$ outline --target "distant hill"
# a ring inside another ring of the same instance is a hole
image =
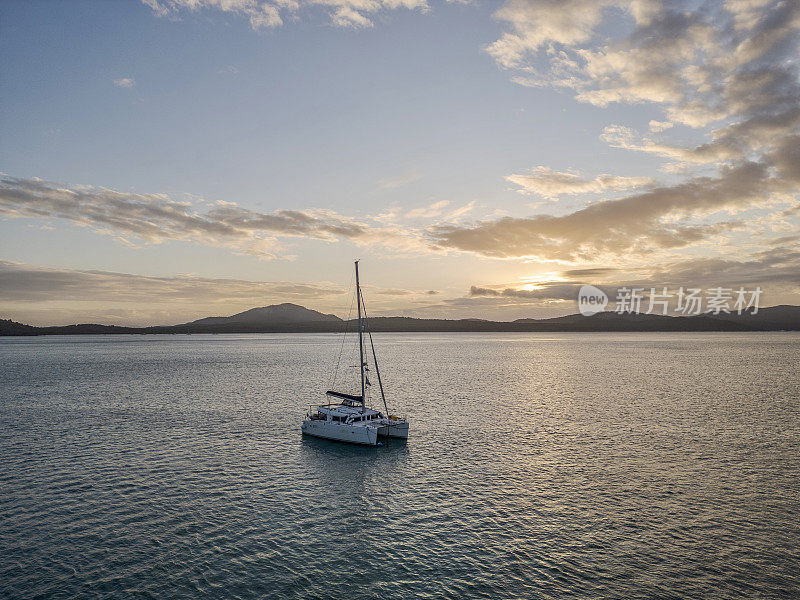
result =
[[[748,324],[728,321],[722,321],[709,315],[701,315],[690,317],[678,317],[650,314],[632,313],[602,312],[589,317],[578,314],[536,321],[529,319],[515,321],[515,323],[534,325],[552,331],[574,330],[579,331],[750,331],[756,329]]]
[[[291,303],[273,305],[252,309],[226,317],[208,317],[185,324],[189,326],[233,325],[238,324],[249,326],[267,326],[281,324],[331,322],[341,323],[343,319],[331,314],[326,314]]]
[[[761,309],[754,316],[751,311],[740,314],[728,314],[722,313],[714,318],[728,321],[746,324],[757,329],[766,330],[795,330],[799,329],[800,319],[800,307],[788,305],[780,305]]]
[[[787,305],[760,308],[755,315],[751,310],[741,314],[733,313],[721,313],[717,315],[705,314],[682,317],[668,317],[661,315],[652,315],[636,313],[630,314],[621,314],[614,312],[603,312],[591,317],[576,314],[555,318],[538,320],[534,319],[519,319],[513,323],[528,324],[534,323],[543,326],[557,325],[602,328],[607,327],[611,330],[652,330],[666,323],[665,319],[679,320],[673,324],[681,330],[714,330],[800,330],[800,307]],[[726,324],[731,324],[735,326],[729,329]]]
[[[37,335],[38,328],[15,322],[11,320],[0,319],[0,335],[13,336],[33,335]]]
[[[683,317],[640,314],[620,314],[613,312],[604,312],[588,317],[579,314],[547,319],[521,319],[510,322],[501,322],[472,319],[451,320],[445,319],[421,319],[406,317],[379,317],[369,319],[370,329],[375,332],[573,332],[702,331],[759,331],[800,330],[800,307],[783,305],[759,309],[757,313],[711,315],[707,314]],[[253,309],[227,317],[210,317],[179,325],[141,328],[91,324],[83,324],[60,327],[34,327],[7,320],[0,320],[0,336],[139,333],[144,334],[234,333],[331,333],[356,330],[354,320],[345,322],[334,315],[326,314],[289,303]]]

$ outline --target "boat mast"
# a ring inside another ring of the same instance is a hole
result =
[[[360,289],[358,265],[359,260],[355,260],[355,267],[356,289],[357,300],[358,320],[358,335],[359,349],[360,365],[361,387],[361,397],[362,413],[365,409],[365,387],[364,356],[363,339],[362,316],[361,294]]]

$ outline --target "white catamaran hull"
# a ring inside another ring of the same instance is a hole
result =
[[[301,427],[303,434],[310,435],[327,439],[369,445],[377,445],[378,427],[354,426],[322,420],[305,420]]]
[[[386,437],[395,438],[408,439],[409,427],[408,422],[400,422],[378,428],[378,435]]]

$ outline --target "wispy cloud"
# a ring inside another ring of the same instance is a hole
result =
[[[411,10],[429,11],[428,0],[140,0],[146,5],[150,7],[156,15],[161,17],[174,16],[189,11],[214,10],[247,18],[253,29],[272,28],[282,26],[285,18],[294,19],[300,12],[315,7],[321,7],[327,10],[331,24],[338,27],[355,28],[371,27],[373,23],[372,18],[381,12],[403,8]]]
[[[126,244],[130,236],[153,244],[168,240],[186,240],[205,245],[228,247],[238,252],[269,258],[277,256],[277,238],[304,238],[327,241],[347,240],[357,243],[402,250],[421,249],[421,243],[415,234],[397,227],[363,219],[357,220],[326,210],[279,210],[272,213],[263,213],[247,209],[230,202],[218,202],[202,212],[190,203],[177,201],[163,194],[137,194],[96,187],[80,186],[67,187],[39,179],[27,179],[2,176],[0,180],[0,213],[11,217],[58,218],[114,236]]]
[[[133,88],[135,85],[135,79],[131,77],[127,77],[123,78],[120,78],[113,80],[114,85],[118,87],[127,88]]]
[[[441,200],[433,203],[427,206],[416,208],[409,211],[405,214],[405,217],[411,219],[424,218],[428,219],[437,217],[443,214],[445,210],[450,203],[448,200]]]
[[[257,29],[267,27],[276,27],[282,25],[281,10],[282,6],[288,3],[278,1],[274,2],[255,0],[141,0],[143,4],[151,8],[156,15],[160,17],[174,16],[186,11],[198,11],[206,9],[211,9],[234,14],[247,18],[252,28]],[[292,7],[297,4],[291,1],[287,6]]]
[[[603,107],[611,103],[660,103],[669,117],[669,121],[699,127],[726,119],[741,120],[778,114],[797,107],[796,64],[790,59],[797,54],[797,33],[800,28],[800,3],[779,1],[712,3],[697,6],[693,3],[655,1],[628,3],[600,0],[543,1],[507,0],[495,16],[510,29],[487,49],[502,68],[516,72],[516,82],[574,90],[577,100]],[[633,22],[631,34],[611,41],[597,32],[605,18],[619,20],[621,13]],[[724,137],[723,131],[714,137]]]
[[[618,256],[635,251],[644,253],[657,249],[679,248],[702,241],[736,226],[734,222],[697,223],[690,220],[717,211],[742,209],[768,200],[771,192],[784,189],[784,180],[770,175],[770,165],[758,163],[747,163],[725,170],[718,178],[698,177],[674,186],[664,187],[619,199],[598,203],[564,216],[541,215],[525,218],[508,217],[495,221],[486,221],[464,226],[444,225],[431,228],[430,233],[436,245],[496,257],[534,257],[543,260],[586,261],[596,260],[606,252]]]
[[[422,178],[422,174],[416,170],[409,170],[405,172],[394,176],[382,178],[378,182],[378,188],[384,190],[389,190],[401,188],[418,181]]]
[[[662,132],[675,126],[673,122],[668,121],[664,121],[650,120],[648,126],[650,131],[655,133]]]
[[[270,282],[215,278],[206,278],[189,275],[174,277],[156,277],[105,271],[44,268],[18,263],[0,260],[0,300],[7,302],[53,302],[75,301],[136,302],[153,303],[186,301],[200,304],[219,303],[266,303],[273,301],[305,300],[344,294],[347,290],[332,285],[285,282]]]
[[[602,174],[592,179],[587,179],[577,173],[555,171],[545,166],[540,166],[533,169],[528,174],[513,174],[506,177],[507,180],[521,187],[523,191],[554,199],[561,195],[571,195],[587,193],[597,193],[607,191],[614,191],[653,186],[656,182],[650,177],[630,177],[606,174]]]

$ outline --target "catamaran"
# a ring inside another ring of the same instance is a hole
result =
[[[330,390],[326,392],[327,403],[310,408],[301,426],[302,433],[322,438],[359,444],[378,445],[378,437],[386,437],[408,439],[409,422],[404,418],[389,414],[388,407],[379,369],[374,345],[369,327],[359,280],[358,261],[355,261],[355,291],[357,307],[358,346],[361,394],[359,395]],[[366,403],[368,389],[371,385],[367,376],[370,370],[364,342],[365,331],[369,340],[374,367],[384,407],[386,413],[367,407]]]

